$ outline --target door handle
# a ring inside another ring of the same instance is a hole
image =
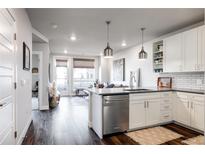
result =
[[[146,101],[144,101],[144,108],[146,108]]]
[[[149,108],[149,102],[147,100],[147,108]]]

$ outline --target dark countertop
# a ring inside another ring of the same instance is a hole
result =
[[[149,87],[144,87],[139,89],[147,89],[149,90],[135,91],[128,91],[124,90],[128,88],[92,88],[86,89],[89,91],[93,93],[95,93],[99,95],[107,95],[122,94],[139,93],[146,93],[159,92],[163,92],[174,91],[183,92],[199,94],[205,94],[204,90],[188,89],[179,89],[165,88]]]

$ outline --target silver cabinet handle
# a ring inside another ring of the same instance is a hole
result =
[[[149,108],[149,102],[147,100],[147,108]]]
[[[191,107],[193,110],[193,102],[191,102]]]
[[[144,101],[144,108],[146,108],[146,101]]]
[[[187,106],[189,109],[189,100]]]

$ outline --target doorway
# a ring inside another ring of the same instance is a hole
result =
[[[32,110],[39,110],[40,108],[40,106],[42,98],[42,81],[41,83],[42,79],[42,53],[40,52],[33,52],[32,55]]]

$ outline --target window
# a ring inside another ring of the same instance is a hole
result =
[[[91,84],[92,86],[95,80],[95,72],[94,61],[95,63],[94,59],[74,59],[73,64],[73,87],[74,91],[77,89],[81,89],[88,88]]]
[[[61,60],[57,59],[56,62],[56,77],[57,89],[59,90],[62,95],[67,95],[68,93],[68,83],[69,85],[68,78],[68,61],[66,60]]]

